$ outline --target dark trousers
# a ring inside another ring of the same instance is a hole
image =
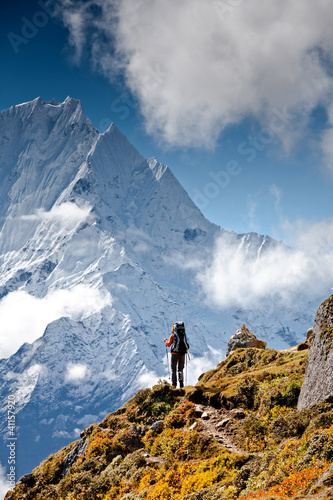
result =
[[[185,354],[178,354],[172,353],[171,356],[171,364],[172,380],[172,384],[175,388],[177,385],[177,371],[178,373],[178,379],[180,387],[183,387],[184,385],[183,371],[185,362]]]

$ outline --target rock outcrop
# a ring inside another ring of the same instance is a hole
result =
[[[310,328],[307,332],[306,339],[305,341],[297,345],[296,350],[298,351],[305,350],[310,348],[313,336],[313,328]]]
[[[257,339],[255,335],[243,324],[241,329],[237,330],[235,334],[229,339],[226,354],[227,358],[236,348],[247,348],[252,347],[261,348],[265,348],[268,343]]]
[[[69,471],[72,466],[77,460],[79,458],[83,456],[86,451],[88,447],[89,437],[84,437],[86,438],[82,438],[66,456],[64,459],[63,463],[63,467],[61,472],[61,476],[64,477]]]
[[[317,312],[313,329],[313,335],[309,352],[308,360],[303,383],[298,402],[298,409],[308,408],[319,402],[333,400],[333,347],[332,343],[333,339],[333,294],[329,298],[322,303]]]

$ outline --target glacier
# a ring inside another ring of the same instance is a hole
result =
[[[1,383],[0,462],[7,465],[7,395],[14,395],[16,403],[17,477],[28,472],[51,453],[77,438],[81,430],[119,407],[140,388],[168,375],[164,338],[169,334],[173,321],[185,321],[191,349],[188,382],[194,384],[198,375],[223,359],[229,338],[244,323],[270,347],[285,348],[303,340],[307,329],[312,325],[317,303],[281,307],[269,301],[256,308],[231,307],[221,310],[208,303],[197,279],[198,266],[208,262],[217,237],[223,234],[235,245],[245,248],[249,256],[256,257],[278,243],[269,237],[251,233],[241,235],[226,231],[206,219],[168,168],[154,158],[144,159],[113,123],[104,134],[98,132],[83,112],[80,101],[69,97],[62,103],[39,98],[0,112],[0,309],[11,303],[12,318],[23,314],[19,304],[26,303],[29,310],[21,327],[23,343],[10,327],[10,318],[1,324],[0,365]]]

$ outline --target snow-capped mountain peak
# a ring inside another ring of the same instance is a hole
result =
[[[206,220],[169,169],[154,158],[145,160],[113,123],[103,135],[99,133],[84,114],[80,102],[69,97],[64,102],[36,100],[9,109],[0,113],[0,305],[3,311],[19,309],[25,325],[16,324],[15,314],[4,327],[14,332],[12,345],[3,341],[3,358],[0,363],[2,379],[1,394],[4,399],[9,392],[22,397],[19,407],[21,463],[20,473],[27,472],[50,453],[76,437],[79,430],[119,406],[140,387],[167,375],[164,339],[169,333],[172,323],[179,319],[185,320],[192,354],[191,381],[223,357],[228,339],[248,318],[259,337],[286,347],[307,329],[309,310],[297,324],[291,311],[285,311],[285,325],[281,320],[281,313],[274,309],[263,322],[265,312],[258,310],[216,310],[205,302],[197,276],[198,269],[208,261],[216,239],[224,230]],[[257,255],[274,242],[265,236],[228,234],[230,241],[246,248],[249,255]],[[4,416],[1,420],[3,436],[6,432]],[[1,339],[8,337],[8,331],[3,330]],[[15,344],[17,337],[26,344]]]

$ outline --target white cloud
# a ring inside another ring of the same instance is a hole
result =
[[[73,319],[80,319],[96,312],[100,310],[111,302],[110,294],[84,285],[78,285],[68,290],[58,290],[48,293],[46,297],[42,298],[37,298],[23,291],[16,291],[9,294],[0,300],[0,357],[7,357],[14,353],[25,342],[32,342],[42,336],[47,325],[51,322],[63,316],[67,316]]]
[[[75,48],[76,53],[78,58],[81,58],[83,52],[84,42],[84,36],[83,32],[84,28],[84,23],[82,17],[79,13],[72,12],[64,12],[63,18],[65,26],[70,28],[70,35],[69,42],[72,47]]]
[[[66,368],[65,374],[64,377],[65,383],[70,383],[76,385],[78,385],[83,382],[89,379],[91,374],[90,370],[89,369],[86,365],[78,363],[78,364],[73,363],[69,363]]]
[[[70,439],[74,437],[69,433],[70,432],[65,431],[56,431],[52,433],[52,438],[59,438]]]
[[[196,358],[192,357],[188,360],[188,366],[186,372],[184,374],[187,385],[195,385],[198,381],[199,376],[204,373],[212,369],[216,368],[216,365],[224,358],[222,352],[216,350],[210,347],[210,352],[205,354],[201,357]]]
[[[44,376],[47,374],[48,370],[47,366],[39,363],[35,363],[35,364],[30,366],[25,372],[28,377],[40,376]]]
[[[306,221],[301,220],[296,223],[284,222],[285,240],[295,247],[303,250],[313,262],[312,266],[318,265],[318,269],[321,268],[324,273],[325,273],[330,281],[333,271],[332,261],[333,255],[333,220],[325,220],[312,224]]]
[[[198,0],[105,0],[83,1],[63,0],[60,14],[70,33],[70,44],[76,48],[78,58],[82,56],[84,47],[90,54],[94,66],[112,80],[121,70],[129,88],[138,99],[146,124],[147,131],[171,145],[212,146],[221,132],[230,124],[238,123],[250,114],[282,138],[287,148],[306,126],[309,115],[318,103],[326,105],[331,101],[333,75],[327,71],[327,65],[331,63],[333,44],[331,21],[333,14],[333,3],[323,0],[313,2],[276,0],[213,0],[209,3]]]
[[[3,499],[8,491],[13,488],[8,484],[6,475],[7,473],[5,466],[4,468],[0,463],[0,499]]]
[[[223,357],[222,353],[209,346],[209,352],[205,352],[202,357],[194,357],[191,355],[187,359],[184,368],[184,382],[188,385],[195,385],[197,382],[200,375],[205,372],[216,367],[217,363],[219,363]],[[164,358],[163,363],[165,371],[165,375],[161,377],[156,375],[155,371],[146,371],[138,377],[138,388],[144,388],[151,387],[159,382],[159,380],[168,380],[171,384],[171,376],[170,355],[168,359]]]
[[[285,224],[285,231],[289,236],[288,240],[293,245],[293,249],[282,245],[273,246],[258,254],[249,253],[249,249],[245,241],[240,242],[225,232],[216,242],[211,261],[207,266],[202,263],[202,268],[198,273],[197,278],[208,300],[223,308],[227,307],[238,306],[246,308],[261,305],[267,300],[272,300],[276,303],[289,303],[294,299],[300,300],[300,296],[311,297],[321,296],[333,288],[333,222],[327,221],[311,225],[300,222],[296,225]]]
[[[86,219],[89,215],[92,207],[88,204],[86,204],[82,207],[78,207],[75,203],[66,202],[59,205],[54,205],[50,211],[46,211],[42,209],[36,209],[35,214],[23,215],[21,218],[24,220],[32,220],[43,221],[41,220],[59,221],[66,225],[75,225]]]
[[[142,388],[151,387],[157,383],[160,379],[161,378],[157,376],[155,372],[147,370],[139,376],[138,381],[138,386]]]
[[[86,414],[77,421],[77,424],[81,426],[81,430],[86,428],[94,422],[99,422],[101,419],[100,415],[90,414]]]

